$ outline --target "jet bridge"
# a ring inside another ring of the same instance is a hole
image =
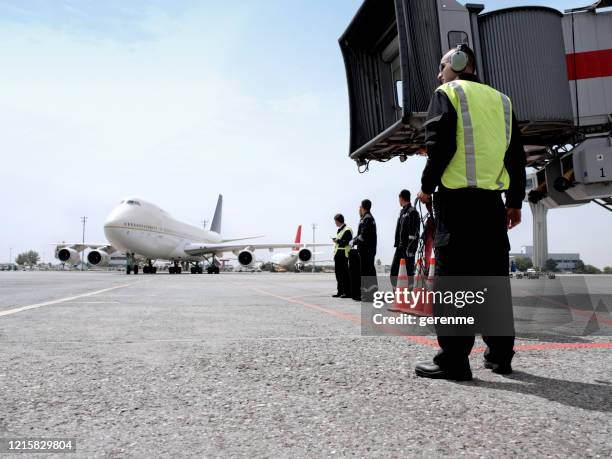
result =
[[[537,171],[528,180],[529,202],[537,219],[534,223],[535,266],[543,266],[547,256],[545,233],[536,235],[536,227],[545,228],[546,211],[551,208],[584,204],[592,201],[612,211],[612,10],[612,0],[601,0],[591,5],[562,12],[546,7],[522,6],[483,13],[484,4],[461,4],[454,0],[365,0],[339,41],[346,69],[350,115],[349,155],[363,173],[371,161],[385,162],[397,157],[403,161],[414,155],[426,155],[423,126],[430,96],[438,85],[437,77],[439,60],[447,50],[461,43],[467,44],[475,50],[481,80],[510,96],[523,137],[528,165]]]

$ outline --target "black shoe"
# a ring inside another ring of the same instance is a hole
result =
[[[341,297],[341,294],[339,293],[332,295],[332,297],[337,298]]]
[[[493,373],[505,375],[513,373],[512,372],[511,362],[503,363],[495,363],[485,359],[484,362],[484,368],[491,369]]]
[[[352,298],[354,301],[361,302],[361,298],[359,297],[354,297]]]
[[[351,296],[346,294],[344,294],[340,296],[340,298],[347,299],[347,298],[351,298]]]
[[[420,362],[415,367],[415,372],[417,376],[435,379],[443,379],[459,381],[472,381],[472,374],[469,368],[459,371],[452,371],[442,368],[434,362]]]

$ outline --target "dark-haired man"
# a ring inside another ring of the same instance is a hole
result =
[[[376,223],[371,213],[372,202],[368,199],[364,199],[359,209],[359,213],[361,218],[358,229],[357,235],[353,241],[353,245],[358,248],[361,270],[360,268],[361,282],[361,300],[366,301],[371,301],[378,285],[376,277],[375,260],[377,241]]]
[[[333,238],[334,246],[334,264],[337,283],[337,293],[332,297],[351,298],[351,292],[348,261],[350,248],[349,244],[352,239],[352,230],[346,224],[342,214],[335,214],[334,219],[337,229],[336,237]]]
[[[411,204],[411,196],[408,190],[404,189],[399,193],[400,214],[397,221],[395,232],[395,238],[394,247],[396,248],[390,272],[391,282],[394,288],[397,283],[397,278],[399,270],[400,260],[405,258],[406,262],[407,274],[410,276],[414,275],[415,256],[418,245],[418,241],[420,230],[420,217],[418,212]]]

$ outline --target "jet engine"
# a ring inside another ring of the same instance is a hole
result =
[[[74,265],[80,262],[80,253],[75,250],[71,248],[63,248],[57,251],[57,258],[62,262],[67,264]]]
[[[312,253],[309,249],[303,248],[299,251],[298,256],[299,260],[304,263],[309,261],[312,257]]]
[[[242,250],[238,255],[238,261],[242,267],[250,267],[254,265],[256,261],[256,259],[254,253],[248,250]]]
[[[88,263],[95,266],[100,265],[108,264],[109,256],[105,251],[101,250],[91,250],[87,256]]]

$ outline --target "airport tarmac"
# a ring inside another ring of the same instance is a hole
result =
[[[0,382],[3,392],[0,407],[0,438],[25,437],[65,437],[77,439],[77,457],[279,457],[376,456],[381,457],[481,456],[610,457],[612,453],[612,339],[608,336],[587,336],[556,343],[550,340],[518,339],[513,375],[501,376],[482,368],[482,341],[470,358],[475,380],[463,383],[416,378],[414,363],[432,358],[436,346],[432,337],[361,336],[360,303],[330,297],[336,288],[333,274],[250,273],[211,275],[183,275],[127,276],[121,273],[89,272],[1,272],[0,277]],[[527,291],[538,281],[513,280],[513,287]]]

